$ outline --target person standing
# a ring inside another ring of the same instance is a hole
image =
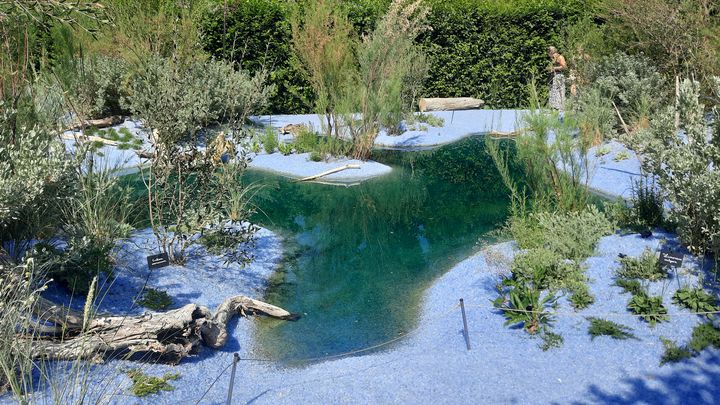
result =
[[[551,64],[549,70],[553,75],[549,98],[549,106],[559,111],[563,111],[565,102],[565,79],[564,72],[567,68],[567,64],[565,58],[559,53],[555,47],[551,46],[548,49],[548,53],[551,60]]]

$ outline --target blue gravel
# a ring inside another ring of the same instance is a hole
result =
[[[679,285],[695,283],[702,270],[692,259],[686,260],[685,269],[664,282],[652,283],[651,293],[662,294],[672,320],[652,328],[625,309],[630,297],[613,284],[613,271],[618,268],[617,254],[640,255],[645,248],[656,249],[664,242],[678,244],[673,235],[657,233],[650,239],[618,234],[601,239],[595,256],[586,261],[590,289],[597,301],[588,309],[575,314],[563,298],[554,330],[564,336],[564,346],[545,352],[538,347],[540,341],[520,329],[504,327],[504,317],[491,306],[499,273],[506,272],[516,249],[512,242],[492,246],[454,266],[427,290],[416,328],[398,341],[368,353],[300,365],[241,360],[232,399],[234,403],[272,404],[289,403],[607,403],[714,404],[720,395],[720,350],[707,350],[694,359],[660,367],[659,360],[664,350],[660,336],[683,343],[701,319],[671,304],[670,298]],[[129,380],[120,371],[138,364],[115,360],[94,368],[92,397],[112,386],[112,403],[168,404],[189,403],[216,404],[225,403],[229,379],[228,366],[235,351],[244,359],[263,359],[254,345],[254,319],[241,319],[231,326],[232,338],[227,346],[218,351],[207,350],[175,367],[160,365],[141,365],[148,374],[181,373],[173,391],[141,399],[127,395]],[[184,268],[171,267],[150,274],[147,284],[167,290],[180,304],[191,302],[214,306],[230,294],[261,295],[266,281],[281,256],[280,239],[266,231],[259,244],[256,261],[248,269],[224,268],[218,259],[197,257]],[[118,271],[117,295],[109,295],[103,305],[104,310],[127,310],[132,296],[149,275],[144,269],[144,255],[153,250],[150,233],[146,231],[134,239],[142,248],[133,253],[131,248],[122,263],[128,271]],[[639,174],[637,158],[614,162],[613,157],[622,147],[611,143],[611,154],[597,158],[597,170],[590,187],[613,196],[629,196],[630,180]],[[617,341],[607,337],[589,339],[587,315],[601,317],[632,327],[638,340]],[[458,298],[465,298],[472,350],[465,349]]]
[[[493,131],[502,132],[512,132],[521,126],[523,110],[466,110],[464,111],[447,111],[426,113],[444,119],[444,125],[440,127],[434,127],[427,124],[419,123],[414,127],[418,128],[414,130],[405,127],[406,131],[399,135],[389,135],[383,129],[375,140],[375,147],[398,149],[417,149],[448,144],[469,136],[481,134]],[[289,124],[304,124],[318,131],[322,127],[319,116],[315,114],[307,114],[305,115],[285,115],[257,116],[252,118],[257,124],[281,128]],[[425,127],[424,130],[419,130],[421,126]]]
[[[322,177],[318,180],[346,183],[365,180],[386,174],[392,171],[391,167],[377,162],[343,158],[334,158],[327,161],[314,162],[309,159],[310,153],[284,155],[276,152],[272,154],[258,154],[252,157],[249,167],[272,172],[286,176],[300,178],[315,175],[350,164],[359,165],[360,169],[348,169]]]

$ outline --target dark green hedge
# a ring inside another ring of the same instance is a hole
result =
[[[430,63],[430,73],[425,85],[424,97],[473,96],[483,98],[490,107],[497,108],[521,107],[527,105],[527,84],[534,73],[542,92],[546,94],[548,74],[544,70],[547,65],[546,47],[551,44],[560,44],[562,31],[574,21],[590,11],[589,0],[427,0],[433,9],[429,19],[433,30],[419,38],[419,43],[426,49]],[[253,70],[264,66],[272,70],[271,82],[277,85],[278,90],[271,103],[271,112],[297,113],[310,111],[312,106],[312,90],[292,61],[288,0],[230,0],[225,11],[222,1],[204,21],[205,47],[213,56],[240,61],[244,67]],[[345,6],[352,22],[360,34],[371,31],[377,19],[386,9],[391,0],[346,0]]]

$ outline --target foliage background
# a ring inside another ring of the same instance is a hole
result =
[[[541,97],[547,92],[549,76],[545,71],[548,61],[546,49],[549,45],[558,46],[562,52],[563,35],[571,25],[590,14],[595,1],[569,0],[425,0],[432,8],[428,23],[434,28],[417,39],[428,55],[429,71],[423,96],[434,97],[473,96],[481,98],[492,108],[522,107],[528,104],[527,85],[533,73],[540,83]],[[314,96],[308,82],[303,78],[291,49],[290,2],[282,0],[217,0],[202,20],[203,44],[206,51],[216,57],[237,61],[245,68],[253,71],[264,67],[271,72],[269,83],[276,85],[277,89],[266,112],[277,113],[298,113],[311,111]],[[377,19],[387,10],[390,0],[344,0],[343,5],[359,37],[373,30]]]

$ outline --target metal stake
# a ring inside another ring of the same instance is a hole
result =
[[[464,301],[461,297],[460,302],[460,304],[463,322],[463,332],[466,343],[467,351],[471,350],[471,347],[469,337],[469,333],[466,315],[464,303]]]
[[[234,382],[236,371],[237,364],[240,360],[239,355],[238,353],[234,353],[234,355],[232,367],[229,387],[228,392],[226,405],[231,405],[232,403],[232,395],[234,386]]]

